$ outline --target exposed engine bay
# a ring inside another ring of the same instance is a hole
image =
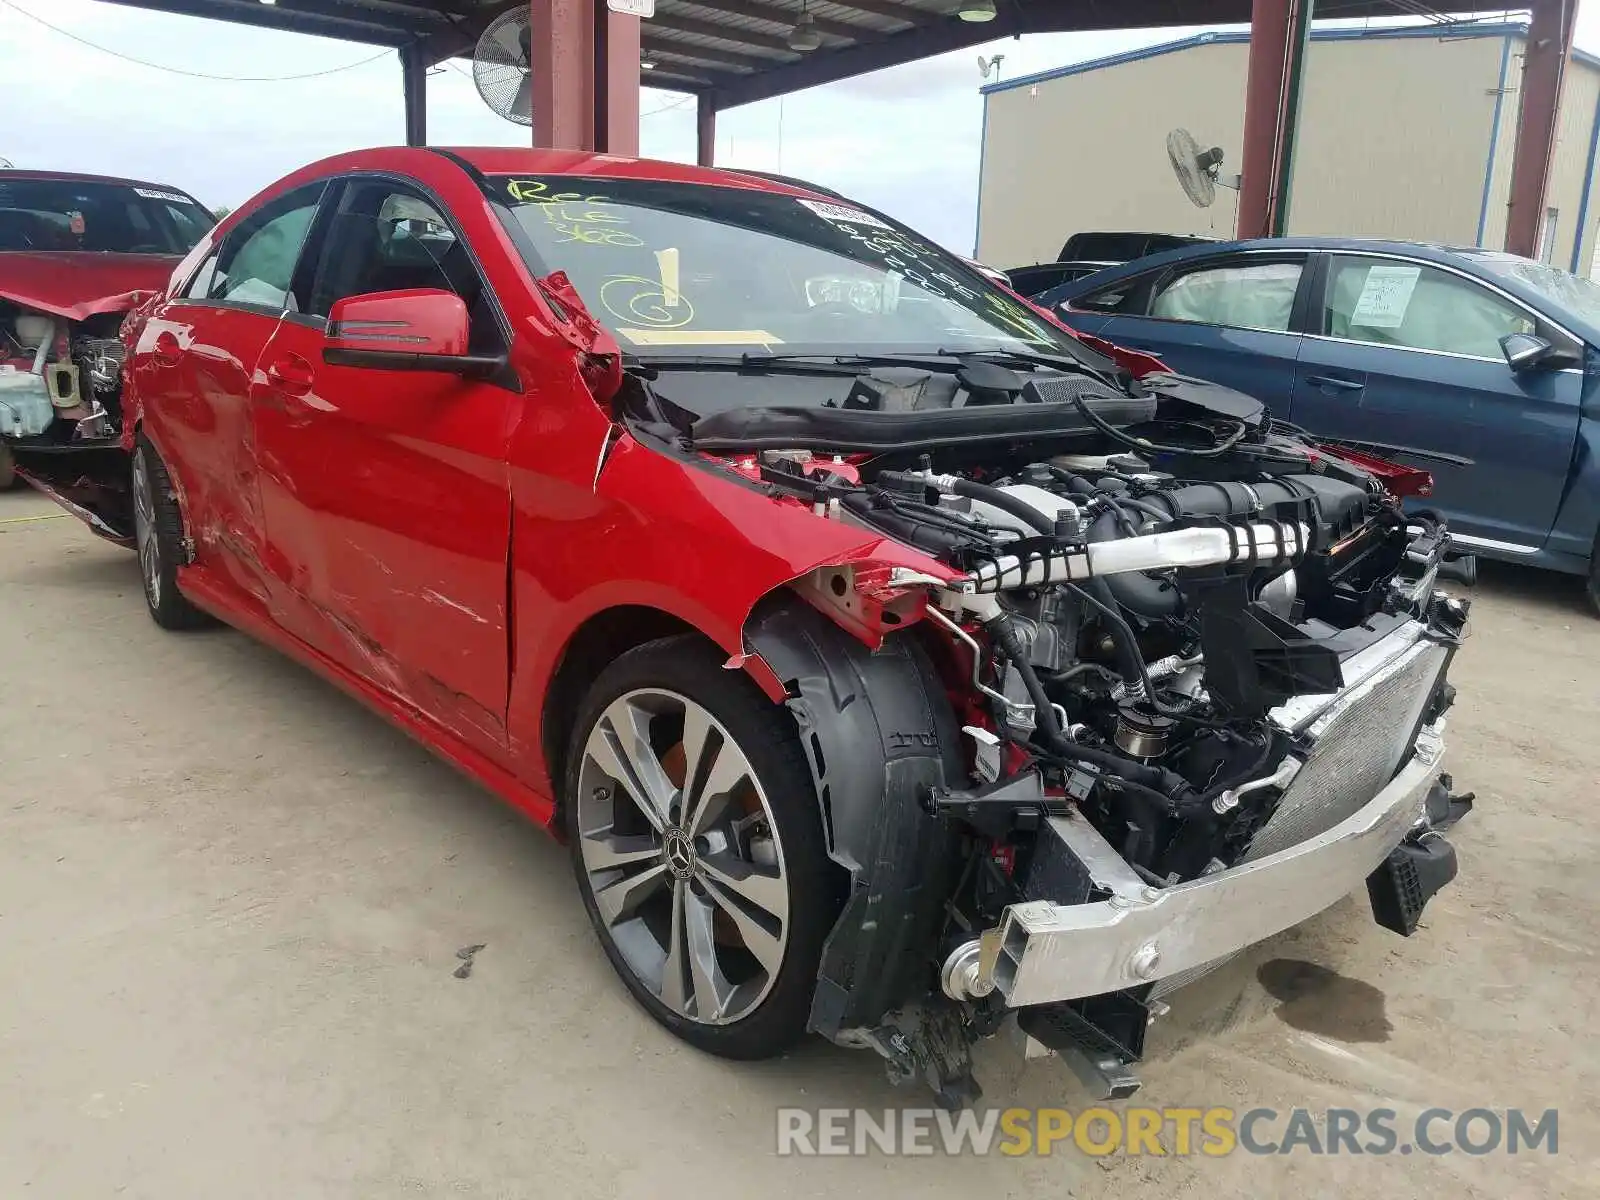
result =
[[[120,429],[124,347],[118,335],[124,316],[121,312],[98,313],[80,321],[36,311],[0,298],[0,436],[18,440],[35,439],[58,443],[112,436]]]
[[[875,1046],[900,1078],[925,1078],[952,1104],[974,1096],[964,1046],[1014,1014],[1027,1035],[1068,1058],[1104,1094],[1127,1094],[1155,999],[1253,942],[1310,916],[1366,880],[1377,920],[1409,935],[1426,900],[1456,872],[1453,852],[1438,834],[1468,807],[1431,768],[1452,692],[1445,673],[1464,632],[1468,605],[1434,590],[1450,546],[1443,523],[1425,512],[1405,513],[1395,492],[1415,482],[1387,464],[1315,445],[1238,394],[1170,375],[1142,381],[1045,367],[1030,374],[973,358],[951,373],[874,368],[836,386],[829,403],[704,411],[733,379],[706,375],[648,374],[629,403],[645,427],[826,519],[856,524],[926,553],[943,571],[822,569],[797,585],[802,596],[844,628],[883,641],[875,659],[912,641],[935,677],[922,698],[868,696],[882,726],[926,746],[932,772],[898,798],[892,748],[876,766],[826,714],[841,685],[806,687],[833,670],[760,622],[751,643],[797,691],[803,731],[829,762],[815,770],[838,844],[852,836],[836,759],[878,775],[876,830],[834,857],[850,863],[861,908],[847,907],[825,957],[812,1026],[844,1043]],[[903,714],[949,700],[955,721],[918,726]],[[925,859],[910,872],[888,860],[915,846]],[[866,722],[860,703],[838,721]],[[868,965],[894,978],[863,982]]]
[[[131,543],[131,501],[127,488],[127,456],[121,446],[126,348],[119,334],[127,314],[115,299],[112,311],[95,312],[77,319],[33,309],[0,297],[0,469],[0,477],[9,476],[11,464],[24,469],[35,485],[81,518],[98,534],[122,545]]]

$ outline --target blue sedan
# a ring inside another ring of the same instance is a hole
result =
[[[1319,238],[1290,238],[1203,245],[1150,256],[1062,285],[1038,297],[1078,330],[1161,356],[1173,369],[1251,393],[1276,415],[1327,439],[1349,442],[1432,472],[1436,488],[1425,504],[1445,514],[1457,543],[1476,554],[1589,576],[1591,600],[1600,608],[1600,461],[1600,286],[1549,265],[1501,253],[1408,243]]]

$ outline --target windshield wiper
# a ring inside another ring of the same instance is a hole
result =
[[[745,353],[735,356],[624,355],[624,367],[656,371],[674,369],[735,371],[757,374],[772,371],[833,376],[854,376],[864,368],[879,366],[900,366],[952,373],[961,369],[962,362],[943,350],[924,355],[908,354],[774,353]]]

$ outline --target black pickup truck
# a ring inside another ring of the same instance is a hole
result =
[[[1216,239],[1207,236],[1141,232],[1079,232],[1068,238],[1056,261],[1009,269],[1004,272],[1014,290],[1031,299],[1058,285],[1076,280],[1104,268],[1151,254]]]

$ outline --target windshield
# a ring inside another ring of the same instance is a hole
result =
[[[1487,272],[1494,276],[1515,280],[1533,289],[1542,296],[1576,316],[1592,324],[1600,325],[1600,285],[1562,269],[1517,256],[1493,254],[1473,256]]]
[[[74,251],[184,255],[216,224],[210,214],[190,197],[174,191],[128,183],[10,178],[0,171],[0,251]]]
[[[529,264],[535,272],[564,270],[591,313],[631,352],[685,356],[756,351],[829,354],[987,350],[1067,351],[1068,336],[946,251],[845,202],[813,200],[749,189],[654,181],[559,177],[498,177],[490,187],[509,207],[538,260]]]

